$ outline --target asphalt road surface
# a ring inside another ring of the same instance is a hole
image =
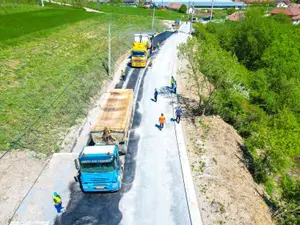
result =
[[[123,186],[120,192],[104,194],[82,194],[77,183],[71,183],[69,188],[71,192],[70,200],[67,206],[66,212],[56,218],[55,225],[108,224],[139,224],[144,225],[165,224],[182,224],[186,225],[190,224],[189,214],[181,171],[180,160],[178,154],[174,128],[175,124],[172,120],[173,110],[170,105],[170,101],[174,100],[174,95],[170,91],[168,87],[172,69],[174,65],[177,45],[186,39],[186,34],[179,33],[173,35],[167,39],[154,60],[152,68],[148,70],[142,80],[139,91],[133,125],[128,148],[128,153],[125,159],[125,166],[123,182]],[[135,84],[137,77],[143,75],[139,73],[140,69],[135,68],[126,87],[135,89]],[[162,112],[166,114],[167,122],[165,128],[161,131],[155,126],[158,122],[158,118]],[[153,96],[154,88],[158,88],[160,93],[158,97],[158,102],[156,103],[151,100]]]
[[[13,220],[14,224],[25,224],[21,222],[26,220],[26,224],[83,225],[114,225],[118,224],[133,225],[170,225],[174,224],[191,225],[189,211],[187,202],[181,168],[175,131],[175,124],[173,120],[173,110],[171,102],[175,101],[175,96],[168,87],[174,66],[177,53],[177,46],[188,38],[185,33],[176,33],[168,32],[157,36],[156,41],[166,40],[161,46],[160,50],[153,55],[154,59],[152,68],[146,69],[140,69],[128,68],[127,70],[130,74],[122,85],[123,88],[133,88],[137,97],[134,119],[126,156],[122,189],[118,192],[101,194],[85,194],[80,191],[79,184],[72,181],[74,167],[73,162],[74,152],[66,164],[68,155],[57,156],[58,159],[50,163],[18,210]],[[64,192],[63,201],[66,211],[58,216],[51,202],[49,190],[57,190],[60,194]],[[159,113],[164,113],[167,120],[165,128],[161,131],[157,128]],[[155,87],[159,90],[158,102],[152,102]],[[182,31],[188,30],[188,26],[182,26]],[[30,221],[41,221],[45,223],[30,223]]]

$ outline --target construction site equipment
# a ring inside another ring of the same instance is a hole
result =
[[[154,33],[137,33],[139,34],[134,34],[134,39],[132,47],[131,56],[131,66],[136,67],[145,67],[147,64],[147,60],[149,56],[149,49],[153,48]]]
[[[101,107],[100,112],[95,122],[92,126],[87,146],[84,147],[75,161],[75,166],[78,171],[78,175],[74,177],[77,182],[79,182],[82,192],[110,192],[119,190],[122,184],[123,170],[123,164],[120,158],[120,154],[125,154],[127,149],[129,135],[129,131],[131,124],[133,105],[133,89],[114,89],[107,94]]]
[[[133,101],[133,89],[114,89],[107,94],[101,107],[100,112],[96,120],[91,129],[90,134],[92,141],[96,144],[115,144],[119,145],[119,152],[124,153],[126,151],[125,147],[128,140],[128,133],[130,126],[130,120],[132,115]],[[111,139],[107,142],[103,137],[105,129],[106,128],[108,129],[114,141]]]

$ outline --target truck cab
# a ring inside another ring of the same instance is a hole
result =
[[[149,56],[149,50],[153,48],[154,33],[137,33],[139,34],[134,34],[134,39],[131,52],[131,66],[134,67],[142,67],[142,68],[146,67],[147,63],[147,60]]]
[[[147,47],[145,42],[139,43],[134,42],[133,45],[131,55],[131,66],[134,67],[146,67],[148,56],[148,52]]]
[[[78,171],[77,175],[74,180],[80,183],[80,187],[83,192],[111,192],[118,191],[121,187],[123,175],[123,167],[122,163],[120,159],[118,147],[117,145],[96,145],[92,146],[85,146],[79,155],[78,159],[75,160],[75,166]]]

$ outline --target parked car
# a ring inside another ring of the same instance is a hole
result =
[[[191,23],[194,23],[198,22],[198,18],[194,17],[193,17],[191,21],[193,22]]]

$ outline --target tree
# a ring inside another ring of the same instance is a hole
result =
[[[110,0],[110,3],[123,3],[123,0]]]
[[[186,13],[187,9],[187,6],[184,4],[182,4],[179,9],[179,12],[182,13]]]
[[[234,8],[231,8],[227,9],[227,14],[230,15],[234,13],[235,11],[235,9]]]

